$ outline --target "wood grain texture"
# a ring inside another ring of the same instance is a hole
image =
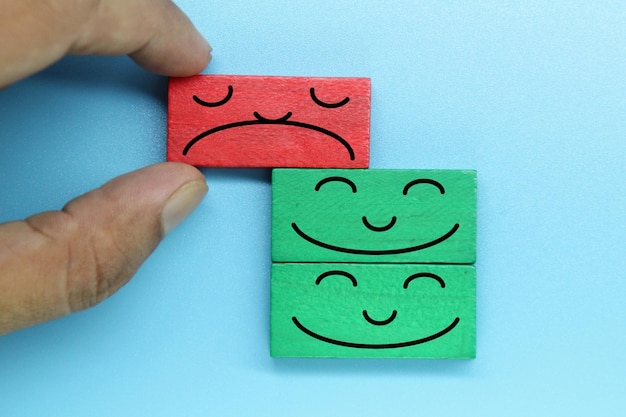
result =
[[[468,170],[396,170],[274,169],[272,176],[272,261],[277,262],[435,263],[471,264],[475,262],[476,250],[476,172]]]
[[[271,355],[275,357],[422,358],[474,358],[476,351],[476,280],[474,266],[401,264],[301,264],[282,263],[272,265],[271,288]]]
[[[198,166],[219,167],[311,167],[364,168],[369,167],[370,95],[370,80],[365,78],[281,77],[253,76],[198,75],[189,78],[170,78],[168,98],[168,133],[167,160],[183,162]]]

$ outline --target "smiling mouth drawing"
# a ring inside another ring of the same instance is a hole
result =
[[[340,247],[322,242],[304,233],[294,222],[291,225],[295,232],[301,237],[307,241],[317,246],[334,251],[353,254],[374,255],[386,255],[401,254],[425,249],[438,244],[450,238],[460,227],[458,223],[453,226],[449,231],[437,239],[418,245],[405,248],[396,249],[378,250],[356,249]]]
[[[295,316],[291,318],[293,322],[301,331],[310,336],[321,341],[332,344],[346,347],[366,349],[382,349],[399,348],[411,346],[428,342],[443,336],[456,327],[460,320],[458,317],[453,320],[452,323],[442,330],[436,333],[426,337],[405,342],[382,344],[372,344],[347,342],[334,339],[323,336],[310,330],[301,324]]]
[[[395,225],[396,221],[396,216],[393,216],[389,223],[387,225],[383,226],[375,226],[371,224],[368,220],[366,216],[362,216],[362,220],[365,226],[369,229],[376,232],[383,232],[389,230]]]
[[[355,159],[354,151],[349,143],[339,135],[331,131],[321,127],[307,123],[288,120],[292,115],[291,111],[277,119],[269,119],[262,116],[257,111],[253,112],[255,119],[236,122],[215,127],[208,130],[200,134],[191,140],[185,147],[182,153],[185,156],[193,146],[199,141],[215,133],[228,129],[246,126],[261,125],[279,125],[292,126],[312,130],[326,135],[342,144],[348,152],[351,160]]]
[[[384,320],[376,320],[371,318],[366,310],[363,310],[363,315],[365,319],[365,320],[374,325],[379,326],[383,326],[389,324],[396,318],[397,312],[398,311],[394,310],[393,311],[389,318],[388,318]]]

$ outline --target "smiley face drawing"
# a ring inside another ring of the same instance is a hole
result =
[[[271,302],[271,354],[275,357],[361,357],[460,358],[475,358],[475,271],[473,266],[448,265],[378,264],[275,263],[272,267]]]
[[[168,97],[168,136],[167,159],[202,166],[225,167],[305,167],[366,168],[369,164],[370,80],[365,78],[285,77],[255,76],[198,75],[193,77],[170,79]]]
[[[272,175],[272,262],[346,262],[369,263],[426,263],[471,264],[475,261],[476,243],[476,172],[469,170],[393,170],[275,169]]]

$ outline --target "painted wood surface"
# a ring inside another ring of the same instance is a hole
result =
[[[191,77],[170,79],[168,98],[168,133],[167,160],[183,162],[198,166],[217,167],[238,167],[365,168],[369,166],[370,118],[370,79],[364,78],[292,77],[199,75]]]
[[[358,358],[371,357],[390,358],[394,357],[417,358],[474,358],[476,353],[475,294],[476,279],[474,266],[403,264],[374,264],[276,263],[272,265],[271,284],[271,355],[277,357],[341,357]]]
[[[275,169],[272,175],[272,256],[273,262],[437,263],[470,264],[475,263],[476,249],[476,171],[465,170],[333,170]]]

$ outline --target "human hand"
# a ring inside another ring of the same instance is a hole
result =
[[[25,220],[0,224],[0,335],[93,306],[113,293],[128,281],[165,235],[182,221],[199,203],[208,190],[203,175],[191,166],[175,163],[161,163],[122,176],[68,203],[62,210],[38,214]],[[210,47],[183,13],[169,0],[0,0],[0,89],[40,70],[68,54],[128,55],[147,70],[168,76],[188,76],[201,71],[210,61]]]

